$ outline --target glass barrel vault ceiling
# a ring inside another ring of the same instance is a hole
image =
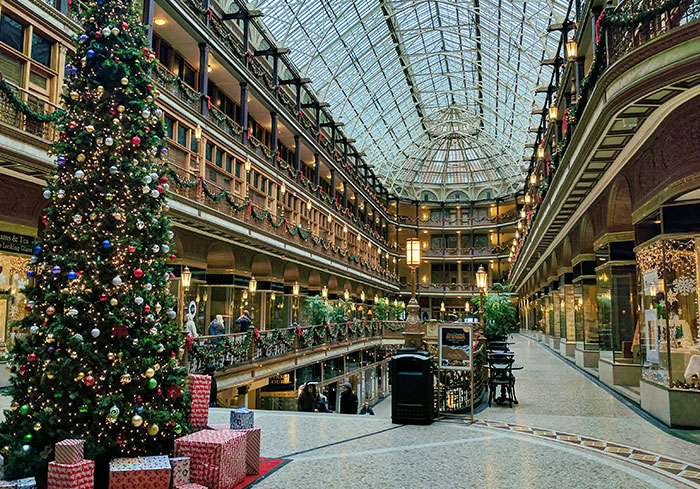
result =
[[[510,192],[517,187],[523,174],[523,150],[527,140],[533,106],[543,107],[544,99],[536,100],[535,87],[549,81],[551,67],[540,67],[541,60],[554,56],[559,33],[547,34],[547,25],[563,21],[567,8],[564,0],[465,0],[443,1],[399,0],[258,0],[253,7],[264,12],[263,22],[280,45],[291,49],[290,55],[303,77],[309,77],[320,101],[328,102],[335,119],[345,124],[344,131],[355,143],[390,191],[407,198],[420,198],[421,190],[430,190],[441,200],[458,188],[474,200],[490,189],[493,196]],[[448,142],[431,132],[431,126],[448,112],[465,117],[466,133],[454,132],[457,141]],[[448,147],[456,146],[460,151],[427,151],[436,136]],[[429,159],[423,163],[419,157],[422,150]],[[454,161],[463,154],[464,161]]]

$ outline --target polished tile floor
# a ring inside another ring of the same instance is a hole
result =
[[[376,417],[260,411],[255,412],[256,426],[262,428],[262,456],[288,458],[292,461],[256,484],[255,488],[481,488],[657,488],[700,487],[700,446],[679,439],[652,425],[566,362],[531,339],[515,335],[516,363],[525,368],[517,374],[518,407],[488,407],[476,415],[478,422],[471,426],[461,420],[443,420],[428,426],[394,426],[390,419],[390,399],[376,407]],[[213,408],[210,418],[211,423],[224,423],[229,415],[227,410]]]

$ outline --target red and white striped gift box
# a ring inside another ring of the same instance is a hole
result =
[[[74,464],[63,464],[55,462],[50,462],[48,469],[48,489],[94,489],[94,474],[95,466],[94,461],[88,460],[83,460]]]
[[[208,420],[208,414],[210,398],[211,377],[207,375],[190,374],[187,379],[186,388],[191,394],[191,411],[189,420],[190,426],[194,429],[202,429],[206,428]]]
[[[261,428],[251,428],[253,429],[238,430],[246,434],[246,475],[255,475],[259,474],[260,468],[260,452]]]
[[[180,456],[190,456],[190,481],[204,485],[210,489],[232,489],[246,477],[246,464],[245,460],[246,452],[246,435],[240,431],[223,430],[219,431],[211,430],[203,430],[175,440],[175,455]]]
[[[84,441],[77,439],[66,439],[55,444],[55,462],[62,464],[76,464],[82,461],[84,457]]]
[[[205,486],[201,485],[197,483],[193,483],[189,482],[191,483],[187,483],[174,486],[174,489],[209,489]]]
[[[114,459],[110,461],[109,468],[109,489],[169,489],[171,477],[171,468],[168,456],[148,456],[150,457],[127,458]]]

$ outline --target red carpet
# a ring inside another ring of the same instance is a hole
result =
[[[250,475],[245,478],[243,482],[236,486],[235,489],[243,489],[249,487],[259,480],[265,477],[290,461],[286,459],[276,459],[260,458],[260,473],[256,475]]]

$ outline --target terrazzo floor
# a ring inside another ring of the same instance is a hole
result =
[[[517,373],[517,393],[520,404],[513,407],[488,407],[477,413],[477,423],[470,425],[459,419],[441,420],[429,426],[393,425],[390,418],[390,398],[375,407],[376,416],[361,416],[263,411],[255,411],[255,424],[262,429],[261,456],[291,459],[290,463],[255,484],[255,489],[278,488],[513,488],[657,488],[700,487],[700,446],[678,439],[648,422],[572,366],[531,339],[516,334],[513,347],[517,363],[525,368]],[[230,416],[227,409],[211,409],[209,423],[225,423]]]

